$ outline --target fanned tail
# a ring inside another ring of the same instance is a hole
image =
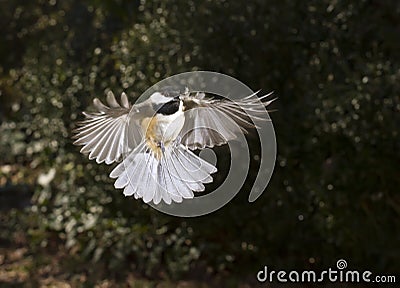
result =
[[[117,178],[114,184],[115,188],[124,189],[124,195],[142,199],[146,203],[152,202],[157,205],[162,201],[170,205],[172,201],[180,203],[184,199],[190,199],[194,197],[193,191],[200,192],[205,190],[204,183],[209,183],[213,181],[211,174],[217,171],[216,167],[207,162],[196,155],[181,144],[172,144],[167,146],[160,157],[151,151],[143,141],[111,172],[110,177]]]

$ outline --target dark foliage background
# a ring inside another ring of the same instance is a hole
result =
[[[95,263],[101,263],[109,277],[118,277],[131,271],[152,278],[202,278],[217,275],[253,276],[264,264],[281,269],[321,269],[334,266],[338,259],[345,258],[353,269],[366,269],[378,273],[397,273],[400,269],[400,173],[399,135],[400,119],[400,3],[396,1],[361,0],[357,1],[333,0],[294,1],[290,0],[216,1],[144,1],[112,0],[28,1],[0,1],[0,145],[2,227],[26,233],[30,252],[34,255],[52,247],[54,242],[64,244],[70,257],[86,265],[86,273],[91,274]],[[194,219],[182,219],[166,216],[133,199],[127,199],[113,187],[108,175],[112,168],[88,161],[70,141],[71,129],[94,97],[102,98],[109,89],[118,94],[125,90],[132,101],[149,87],[167,76],[191,70],[210,70],[228,74],[239,79],[254,89],[274,90],[279,99],[274,105],[278,111],[271,115],[277,133],[278,155],[275,172],[265,194],[253,204],[247,202],[251,178],[232,202],[214,214]],[[8,235],[2,232],[2,246],[10,245]],[[71,275],[78,271],[71,266]]]

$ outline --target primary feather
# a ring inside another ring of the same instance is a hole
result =
[[[235,139],[240,132],[247,132],[247,128],[257,128],[252,121],[257,120],[265,121],[266,108],[271,103],[276,99],[265,101],[273,92],[257,98],[258,91],[240,100],[232,101],[227,99],[219,100],[205,97],[205,93],[199,93],[193,94],[187,93],[182,97],[184,104],[186,120],[181,134],[182,142],[184,145],[193,150],[207,147],[211,148],[217,146],[225,144],[229,141]]]

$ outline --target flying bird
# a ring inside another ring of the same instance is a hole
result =
[[[168,87],[154,93],[145,101],[131,105],[126,94],[122,92],[119,104],[112,92],[108,92],[106,100],[108,105],[103,104],[97,97],[92,101],[97,112],[83,112],[86,119],[77,123],[78,127],[74,131],[74,144],[82,146],[80,152],[89,155],[90,160],[95,159],[97,163],[111,164],[115,162],[120,162],[110,173],[110,177],[116,180],[114,184],[115,188],[122,189],[125,196],[133,196],[137,199],[142,198],[145,203],[152,202],[157,205],[162,201],[168,204],[194,198],[194,192],[200,192],[205,190],[204,184],[214,181],[211,175],[218,169],[192,152],[193,150],[222,145],[236,138],[239,128],[245,132],[256,125],[250,119],[267,120],[263,117],[266,113],[265,107],[276,99],[268,100],[272,92],[260,97],[255,93],[236,101],[225,99],[217,99],[207,96],[201,92],[191,92],[186,88],[183,93]]]

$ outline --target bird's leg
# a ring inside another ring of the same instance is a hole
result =
[[[161,150],[163,154],[165,152],[165,148],[164,143],[165,142],[161,141],[157,143],[157,145]]]

